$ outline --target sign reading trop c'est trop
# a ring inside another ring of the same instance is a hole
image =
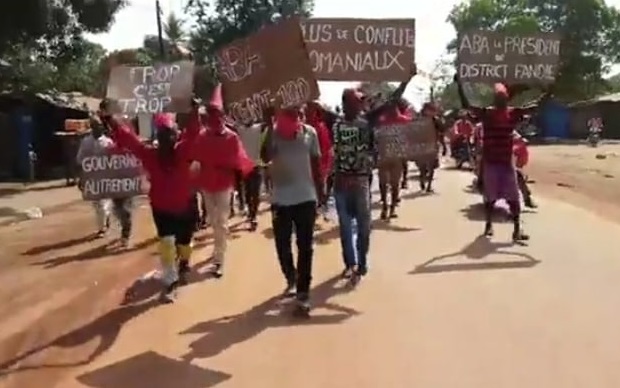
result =
[[[415,50],[415,19],[353,19],[331,18],[311,18],[302,21],[301,25],[306,45],[315,75],[318,80],[329,81],[406,81],[409,77],[411,64],[414,60]]]
[[[457,69],[460,80],[474,82],[493,82],[500,81],[509,83],[530,84],[546,84],[554,81],[559,61],[561,41],[559,34],[550,33],[515,34],[485,31],[469,31],[459,36],[457,55]]]
[[[159,64],[152,66],[117,66],[112,69],[108,84],[107,97],[113,101],[115,110],[130,115],[159,113],[164,112],[182,112],[190,110],[190,100],[193,88],[194,63],[187,61]]]

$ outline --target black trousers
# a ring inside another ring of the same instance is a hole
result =
[[[316,217],[316,202],[311,201],[289,206],[272,205],[272,222],[278,259],[284,276],[289,284],[296,284],[298,300],[308,300],[312,277],[313,255],[313,236]],[[298,254],[297,269],[295,266],[291,244],[293,228],[295,231]]]
[[[248,216],[250,220],[256,220],[260,200],[261,174],[260,167],[255,167],[245,178],[243,186],[243,191],[246,203],[248,207]]]
[[[119,222],[121,226],[121,238],[126,239],[130,238],[132,227],[132,214],[134,202],[134,199],[130,197],[131,198],[117,198],[112,200],[113,206],[113,211]]]
[[[517,169],[517,181],[519,189],[525,201],[529,200],[531,197],[531,191],[528,186],[527,181],[527,179],[524,173],[519,169]]]
[[[158,237],[164,237],[175,236],[175,245],[189,245],[191,242],[195,228],[196,216],[193,206],[184,213],[180,214],[165,212],[154,209],[152,211],[153,218],[156,228]]]

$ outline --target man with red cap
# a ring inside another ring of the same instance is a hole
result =
[[[457,75],[454,79],[457,83],[459,95],[464,108],[472,111],[483,123],[481,158],[481,172],[485,211],[485,224],[484,233],[487,237],[493,235],[492,217],[494,205],[497,200],[503,199],[508,203],[513,219],[514,228],[512,238],[514,242],[529,240],[529,236],[523,233],[521,225],[521,211],[516,169],[513,158],[513,150],[514,140],[513,133],[525,113],[521,109],[509,107],[510,94],[506,86],[500,83],[494,84],[494,101],[492,106],[485,108],[471,106],[467,98]]]
[[[223,269],[227,247],[228,229],[227,225],[230,208],[231,193],[235,185],[237,174],[246,175],[254,168],[254,163],[248,158],[237,134],[226,126],[226,120],[222,97],[221,84],[218,84],[214,90],[210,100],[206,105],[205,130],[201,131],[194,143],[191,152],[191,159],[195,161],[192,167],[198,173],[198,184],[203,191],[207,213],[214,232],[214,250],[213,254],[214,264],[212,270],[213,275],[219,278],[223,275]]]
[[[384,103],[365,113],[367,100],[359,90],[353,89],[344,89],[342,97],[342,104],[343,116],[333,124],[332,128],[334,151],[334,194],[339,225],[343,259],[345,266],[342,276],[350,279],[356,284],[368,271],[368,264],[367,257],[369,249],[371,227],[370,188],[376,154],[375,139],[373,131],[378,118],[385,112],[388,104]],[[409,79],[401,83],[388,99],[394,102],[401,98],[410,80],[417,72],[416,64],[412,64]],[[356,243],[353,235],[357,236]]]

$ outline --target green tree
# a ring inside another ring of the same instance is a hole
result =
[[[499,31],[514,32],[554,31],[563,34],[559,72],[553,89],[557,96],[572,100],[591,97],[606,89],[606,83],[603,78],[610,64],[620,61],[620,46],[616,44],[620,39],[620,10],[605,5],[603,0],[471,0],[455,6],[448,17],[448,21],[459,31],[478,28]],[[447,47],[453,52],[456,46],[455,40]]]
[[[163,35],[164,51],[166,52],[168,60],[177,60],[184,56],[184,47],[186,42],[187,34],[185,28],[185,21],[177,16],[175,13],[170,13],[163,25]],[[160,57],[159,37],[155,35],[146,35],[143,42],[143,47],[153,59]]]
[[[279,14],[285,17],[296,15],[304,17],[309,17],[314,7],[314,0],[216,0],[212,2],[204,0],[190,0],[186,8],[187,12],[193,17],[194,28],[190,36],[190,45],[196,62],[202,66],[200,76],[196,84],[196,93],[203,96],[207,95],[215,82],[215,75],[213,59],[217,51],[226,45],[239,38],[245,37],[257,31],[263,26],[273,21],[274,14]]]
[[[615,93],[620,93],[620,73],[608,79],[608,81],[610,92]]]
[[[126,0],[64,0],[60,1],[20,0],[20,1],[0,1],[0,57],[12,65],[5,69],[0,80],[0,89],[25,89],[39,91],[64,86],[56,84],[67,78],[63,73],[75,70],[73,63],[86,60],[100,52],[90,43],[83,39],[84,32],[99,33],[107,31],[114,19],[114,15],[126,4]]]

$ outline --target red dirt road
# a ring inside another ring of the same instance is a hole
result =
[[[441,170],[435,196],[419,196],[413,191],[405,196],[399,219],[389,224],[376,222],[372,238],[370,276],[353,292],[335,279],[341,268],[337,229],[325,223],[317,234],[313,317],[308,321],[292,320],[286,306],[275,300],[283,285],[276,261],[266,213],[256,234],[234,230],[226,276],[220,280],[208,279],[202,264],[211,251],[209,233],[199,235],[193,283],[183,289],[177,304],[162,307],[153,301],[154,289],[144,282],[131,302],[122,305],[126,288],[137,278],[155,267],[153,231],[146,206],[136,215],[136,249],[121,253],[101,247],[106,242],[83,239],[92,229],[91,211],[84,203],[36,221],[0,230],[5,249],[0,266],[0,301],[0,387],[93,387],[97,388],[170,387],[370,387],[569,387],[620,387],[620,372],[615,366],[620,356],[620,316],[616,313],[620,300],[620,262],[612,242],[620,233],[620,225],[581,208],[555,199],[558,192],[540,199],[541,211],[526,214],[526,226],[534,238],[528,248],[509,245],[510,226],[502,223],[491,241],[477,237],[482,228],[475,205],[479,198],[462,190],[470,180],[468,173]]]

